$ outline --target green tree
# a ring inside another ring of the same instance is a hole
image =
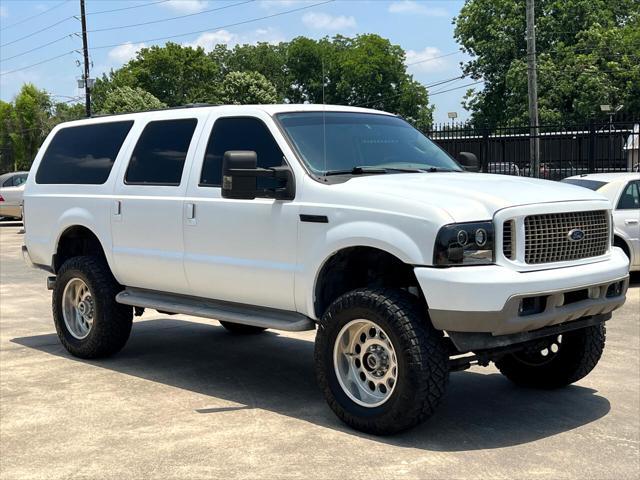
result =
[[[599,114],[599,104],[624,104],[627,112],[640,114],[640,71],[638,49],[640,45],[640,3],[635,0],[537,0],[536,5],[536,37],[537,41],[540,121],[544,123],[565,119],[577,121]],[[474,123],[499,124],[528,121],[525,21],[525,2],[508,0],[468,0],[454,22],[456,39],[473,58],[464,65],[464,71],[473,78],[485,80],[482,91],[469,91],[463,104],[472,111]]]
[[[165,108],[167,105],[148,92],[138,87],[133,87],[124,86],[113,88],[106,94],[99,112],[109,114],[134,112]]]
[[[273,84],[263,75],[257,72],[230,72],[224,79],[222,83],[221,96],[222,103],[239,105],[244,104],[269,104],[278,102],[277,91]]]
[[[53,127],[59,123],[83,118],[85,114],[84,104],[80,103],[72,104],[62,102],[54,104],[49,94],[31,84],[25,84],[12,102],[6,102],[0,101],[0,172],[15,170],[28,170],[42,143]]]
[[[13,163],[12,168],[16,170],[29,168],[41,144],[51,128],[52,110],[53,106],[49,95],[45,91],[37,89],[33,84],[25,84],[9,107],[5,104],[1,108],[3,130],[2,134],[3,140],[3,151],[6,147]]]
[[[177,106],[193,103],[217,103],[219,95],[218,86],[222,80],[221,67],[209,57],[201,47],[194,48],[169,42],[164,46],[155,46],[141,49],[135,58],[119,69],[101,77],[94,87],[94,107],[102,111],[109,91],[118,87],[138,87],[149,93],[168,106]]]
[[[405,54],[402,48],[379,36],[368,34],[350,38],[342,36],[328,37],[317,40],[301,37],[277,44],[238,45],[232,49],[218,44],[208,55],[200,48],[185,47],[170,43],[165,46],[142,49],[129,63],[97,80],[93,90],[94,109],[102,111],[109,91],[119,87],[139,87],[150,93],[169,106],[174,106],[197,102],[219,103],[226,102],[247,102],[330,103],[346,105],[360,105],[399,113],[423,129],[431,123],[433,108],[428,105],[428,91],[406,72]],[[267,85],[255,75],[257,71],[275,88],[275,99],[269,87],[266,97],[247,97],[250,85],[259,90]],[[227,76],[236,72],[245,73],[245,76]]]

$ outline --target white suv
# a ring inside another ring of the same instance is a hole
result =
[[[218,319],[233,334],[257,333],[267,328],[294,331],[318,328],[315,352],[317,379],[333,411],[350,426],[384,435],[406,429],[431,415],[444,393],[450,371],[493,362],[515,383],[545,388],[565,386],[586,376],[599,360],[605,342],[605,322],[624,301],[628,282],[628,260],[620,248],[612,247],[610,202],[599,194],[583,188],[548,181],[467,172],[435,144],[397,116],[378,111],[335,106],[271,105],[195,107],[95,118],[58,125],[48,136],[35,160],[25,190],[26,243],[23,254],[29,262],[53,273],[48,282],[53,291],[53,315],[59,338],[69,352],[83,358],[103,357],[122,349],[130,333],[133,315],[146,308]]]

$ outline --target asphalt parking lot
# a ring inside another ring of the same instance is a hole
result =
[[[22,237],[18,224],[0,222],[0,478],[79,478],[102,479],[141,478],[439,478],[595,478],[638,479],[640,470],[640,278],[635,277],[627,302],[608,324],[608,343],[602,360],[591,376],[562,391],[536,391],[514,387],[493,368],[477,368],[453,374],[444,404],[429,422],[407,433],[385,439],[364,435],[344,427],[328,408],[315,384],[312,360],[314,332],[295,334],[268,333],[244,338],[229,335],[214,321],[149,312],[135,321],[130,342],[117,357],[100,361],[82,361],[69,356],[58,342],[50,314],[50,294],[45,287],[46,273],[26,268],[19,253]]]

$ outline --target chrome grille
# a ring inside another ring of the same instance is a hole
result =
[[[515,259],[515,250],[513,244],[513,227],[514,221],[510,220],[503,223],[503,239],[502,243],[503,247],[503,253],[505,257],[511,260]]]
[[[599,256],[606,253],[609,241],[608,222],[608,215],[606,210],[598,211],[572,212],[566,213],[534,215],[525,217],[525,263],[534,264],[567,261]],[[572,241],[569,237],[569,232],[575,229],[579,229],[584,233],[584,237],[577,241]]]

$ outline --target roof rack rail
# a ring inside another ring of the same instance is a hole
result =
[[[113,113],[108,113],[92,114],[90,118],[99,118],[113,116],[125,115],[138,113],[153,112],[172,110],[180,109],[193,108],[209,107],[220,106],[220,104],[198,103],[191,103],[177,106],[160,108],[156,109],[133,111],[129,112]]]

